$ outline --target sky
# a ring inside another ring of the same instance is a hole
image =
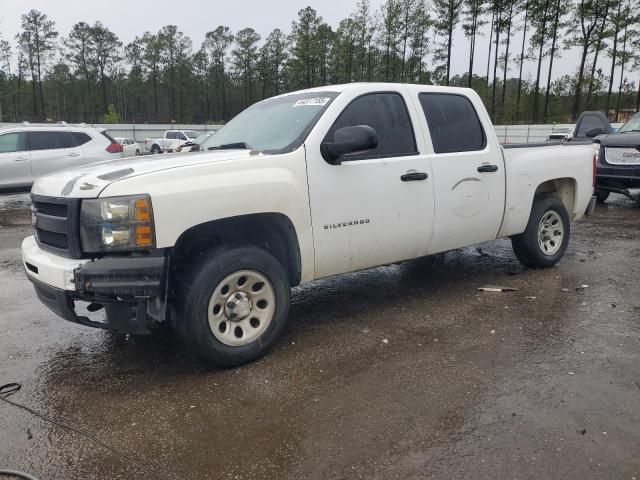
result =
[[[54,21],[61,36],[66,36],[75,22],[82,21],[92,24],[98,20],[116,33],[125,45],[145,31],[157,32],[163,25],[174,24],[192,39],[195,50],[199,47],[206,33],[219,25],[228,25],[234,31],[247,27],[252,27],[265,38],[271,30],[277,27],[288,33],[299,10],[309,5],[316,9],[326,22],[335,27],[339,21],[355,10],[357,0],[234,0],[225,2],[200,0],[118,0],[102,1],[80,0],[0,0],[0,37],[13,43],[13,39],[20,29],[20,16],[33,7],[47,14]],[[465,72],[468,68],[468,42],[461,30],[454,36],[452,60],[452,74]],[[562,58],[554,63],[553,79],[562,75],[575,73],[579,60],[579,53],[575,50],[562,51]],[[486,63],[488,48],[488,33],[478,40],[475,69],[478,74],[486,74]],[[525,64],[525,78],[534,77],[535,64]],[[522,37],[517,33],[513,38],[514,52],[519,52]],[[517,77],[517,62],[512,60],[509,74]],[[377,10],[384,0],[371,0],[372,9]],[[546,65],[543,64],[543,77],[546,82]],[[599,63],[604,68],[610,68],[605,62]]]

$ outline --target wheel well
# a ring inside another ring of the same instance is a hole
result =
[[[572,178],[559,178],[544,182],[538,186],[535,192],[535,196],[544,195],[549,195],[557,197],[562,202],[572,220],[574,216],[573,212],[574,208],[576,191],[576,181]]]
[[[214,247],[224,245],[254,245],[268,252],[278,260],[287,272],[292,286],[299,285],[301,274],[301,261],[299,245],[295,229],[289,218],[282,214],[276,213],[260,213],[226,218],[200,224],[189,229],[180,236],[172,251],[171,262],[173,273],[178,273],[182,267],[189,265],[197,256]]]

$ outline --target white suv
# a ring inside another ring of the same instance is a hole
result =
[[[105,132],[88,126],[64,124],[24,124],[0,128],[0,192],[28,190],[36,178],[55,171],[82,164],[123,157],[123,147]]]

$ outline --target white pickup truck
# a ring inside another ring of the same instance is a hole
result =
[[[25,239],[22,246],[23,265],[41,300],[61,317],[80,324],[136,334],[147,333],[162,324],[170,324],[195,353],[214,365],[236,366],[259,358],[273,345],[286,324],[292,287],[318,278],[426,256],[503,237],[511,238],[516,256],[528,267],[551,267],[563,257],[569,241],[570,223],[593,209],[594,147],[589,143],[500,146],[480,97],[471,90],[430,86],[358,83],[300,91],[268,99],[246,109],[203,144],[206,151],[151,159],[139,157],[68,170],[38,179],[32,190],[35,235]],[[90,313],[104,309],[107,315],[78,313],[80,301]]]
[[[144,150],[150,153],[157,154],[167,152],[174,152],[180,145],[193,140],[198,137],[201,133],[190,130],[165,130],[163,138],[149,138],[145,139]]]

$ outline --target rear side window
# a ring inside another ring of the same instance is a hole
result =
[[[32,151],[41,150],[60,149],[71,148],[75,146],[75,141],[71,133],[72,132],[50,131],[34,131],[29,133],[29,149]]]
[[[72,132],[72,135],[74,139],[77,146],[79,146],[89,142],[92,138],[87,134],[83,132]]]
[[[168,139],[177,139],[177,132],[167,132],[165,138]]]
[[[26,132],[11,132],[0,135],[0,153],[8,153],[24,151],[26,150]]]
[[[344,127],[360,125],[368,125],[376,130],[378,137],[378,148],[356,155],[345,155],[344,160],[353,160],[402,156],[417,154],[417,148],[413,128],[405,102],[401,95],[397,93],[373,93],[356,98],[347,106],[333,125],[325,137],[325,141],[332,141],[335,131]]]
[[[586,137],[586,132],[594,128],[602,128],[603,132],[606,131],[606,127],[604,123],[598,116],[592,115],[585,115],[580,122],[576,131],[575,137]]]
[[[441,153],[464,152],[482,150],[486,145],[486,137],[477,113],[469,99],[461,95],[433,93],[423,93],[418,96],[428,124],[435,153]]]

